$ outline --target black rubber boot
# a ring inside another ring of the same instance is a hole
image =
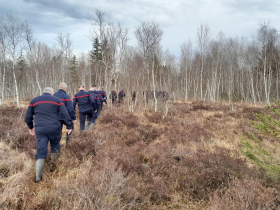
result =
[[[56,168],[55,160],[57,160],[60,155],[59,153],[51,153],[51,167],[50,172],[54,172]]]
[[[45,159],[38,159],[36,162],[36,178],[35,183],[37,183],[41,181],[42,181],[43,171]]]
[[[94,124],[96,123],[91,123],[90,128],[93,129],[94,129]]]
[[[70,134],[66,133],[66,144],[69,143],[71,134],[73,133],[71,132]]]
[[[87,123],[86,129],[88,129],[90,127],[91,123],[89,120]]]

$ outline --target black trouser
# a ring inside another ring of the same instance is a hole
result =
[[[79,114],[80,126],[80,130],[84,130],[85,128],[85,122],[87,117],[87,121],[91,122],[93,117],[93,109],[91,109],[89,110],[84,112],[80,112]]]
[[[61,136],[59,128],[59,124],[58,127],[51,128],[43,127],[37,127],[35,128],[36,140],[36,147],[37,151],[36,156],[36,161],[39,159],[46,159],[48,151],[48,143],[50,140],[51,149],[51,153],[55,153],[60,152],[60,142]]]

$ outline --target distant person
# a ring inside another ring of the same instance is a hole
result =
[[[58,98],[63,102],[67,109],[72,121],[73,121],[72,126],[72,131],[74,128],[73,123],[77,122],[76,121],[76,118],[74,109],[73,105],[72,100],[68,94],[66,93],[67,91],[67,87],[66,83],[60,83],[58,92],[57,92],[52,95]],[[62,117],[60,113],[59,119],[61,123],[61,135],[62,133],[63,124],[65,124],[63,120],[63,115]],[[70,139],[70,134],[67,133],[66,136],[66,143],[68,143]]]
[[[136,91],[133,91],[132,94],[132,101],[135,101],[136,97]]]
[[[85,129],[85,122],[87,119],[87,129],[91,124],[93,116],[93,113],[97,112],[97,106],[90,93],[86,92],[84,87],[82,84],[79,88],[79,92],[74,95],[73,101],[74,111],[76,107],[77,102],[78,103],[79,113],[80,127],[80,131],[86,130]]]
[[[53,96],[54,92],[52,88],[48,87],[44,89],[44,90],[42,95],[32,99],[27,110],[25,117],[25,121],[29,129],[31,135],[36,135],[36,147],[37,151],[36,156],[36,177],[35,182],[37,183],[42,180],[44,164],[48,151],[48,143],[50,140],[51,152],[51,172],[55,170],[56,167],[55,162],[59,156],[61,145],[60,147],[61,133],[61,123],[59,119],[63,120],[67,127],[67,133],[70,134],[72,130],[72,121],[64,104],[59,98]],[[35,124],[35,130],[34,128],[33,119]]]
[[[164,95],[166,102],[168,100],[169,96],[168,92],[165,92],[165,97]]]
[[[112,101],[113,105],[117,99],[117,94],[114,89],[113,89],[110,94],[109,97]]]
[[[118,95],[119,103],[123,102],[123,100],[125,97],[126,96],[124,91],[122,90],[121,90]]]
[[[106,105],[107,103],[107,96],[105,90],[105,88],[103,87],[101,88],[104,93],[104,98],[103,96],[104,102]]]
[[[101,112],[103,107],[103,103],[106,99],[106,95],[105,91],[103,91],[101,87],[98,87],[98,94],[101,100],[100,103],[101,101],[100,110],[98,114],[98,116],[100,116],[100,112]]]
[[[102,107],[103,102],[103,98],[102,94],[104,94],[100,92],[100,89],[99,91],[96,85],[93,86],[94,90],[94,93],[98,95],[100,103],[99,109],[98,110],[96,114],[96,117],[99,117],[100,115],[100,114]]]
[[[98,113],[100,110],[101,100],[98,94],[97,93],[96,85],[92,85],[92,86],[88,92],[90,93],[92,97],[96,104],[97,112],[93,113],[93,117],[91,123],[92,123],[91,126],[93,129],[94,127],[95,122],[98,117]]]
[[[145,101],[146,98],[146,102],[147,104],[149,99],[148,92],[148,91],[143,91],[143,96]]]

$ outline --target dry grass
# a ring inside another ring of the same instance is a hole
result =
[[[75,129],[70,143],[66,146],[64,136],[62,140],[62,155],[58,162],[58,169],[53,173],[49,172],[50,157],[47,158],[43,181],[39,184],[34,184],[34,170],[35,139],[28,134],[28,130],[20,115],[22,108],[8,107],[1,107],[0,111],[2,122],[0,126],[0,136],[1,140],[0,149],[0,195],[1,199],[0,208],[5,209],[130,209],[257,209],[275,209],[280,208],[277,195],[280,184],[276,181],[267,180],[263,172],[249,164],[239,150],[240,136],[251,129],[247,119],[254,119],[253,113],[267,110],[261,104],[256,108],[247,104],[238,104],[214,103],[195,101],[181,102],[168,103],[168,114],[164,111],[156,113],[149,111],[144,112],[136,105],[133,110],[141,110],[131,113],[127,112],[124,105],[105,107],[93,130],[88,130],[79,135],[79,123],[75,124]],[[266,142],[271,151],[274,144]],[[279,149],[273,149],[276,155]]]
[[[0,142],[0,200],[0,206],[4,209],[11,209],[17,206],[21,205],[21,199],[19,196],[21,192],[26,186],[32,174],[31,172],[33,167],[34,162],[24,153],[19,152],[10,148],[7,144]]]

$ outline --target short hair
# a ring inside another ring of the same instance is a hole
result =
[[[85,88],[84,85],[80,85],[79,87],[80,89],[80,87]]]
[[[94,85],[93,83],[92,87],[96,87],[95,83]]]
[[[60,83],[59,88],[60,89],[62,89],[67,88],[67,84],[65,83]]]
[[[54,92],[53,88],[49,87],[45,87],[47,88],[44,88],[43,92],[45,93],[45,92],[53,94]]]

